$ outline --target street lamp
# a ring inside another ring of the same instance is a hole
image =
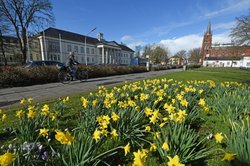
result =
[[[86,48],[87,50],[86,45],[86,39],[87,35],[88,35],[92,32],[96,30],[96,28],[93,28],[92,30],[85,35],[85,63],[87,66],[87,59]]]

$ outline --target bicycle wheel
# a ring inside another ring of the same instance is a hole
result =
[[[87,81],[88,77],[88,71],[86,70],[78,70],[77,74],[77,78],[82,82]]]
[[[62,72],[59,72],[58,76],[58,80],[62,83],[64,84],[68,84],[71,80],[71,79],[70,75],[66,72],[60,71]]]

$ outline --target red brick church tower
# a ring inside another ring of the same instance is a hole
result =
[[[206,56],[211,54],[212,42],[211,24],[209,20],[209,23],[207,27],[207,31],[204,34],[202,45],[200,52],[201,60],[200,58],[200,63],[203,64],[203,61]]]

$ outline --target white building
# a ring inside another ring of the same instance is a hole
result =
[[[239,57],[229,57],[225,56],[217,57],[210,57],[209,54],[205,57],[203,62],[203,66],[212,67],[235,67],[250,68],[250,49],[248,49]]]
[[[98,34],[98,38],[94,38],[62,30],[53,28],[49,28],[40,33],[36,36],[38,37],[41,49],[41,55],[40,60],[53,60],[62,62],[66,62],[66,60],[70,51],[74,51],[75,55],[75,59],[80,63],[85,64],[110,64],[125,65],[129,65],[133,56],[134,52],[133,50],[126,46],[118,43],[114,41],[108,41],[104,40],[102,32]],[[33,58],[34,61],[38,58]]]

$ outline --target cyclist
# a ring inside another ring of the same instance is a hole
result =
[[[75,65],[80,64],[80,63],[76,61],[74,57],[75,57],[74,54],[74,52],[69,52],[69,54],[68,58],[66,62],[66,66],[69,70],[70,73],[73,78],[73,80],[76,80],[76,69]]]

